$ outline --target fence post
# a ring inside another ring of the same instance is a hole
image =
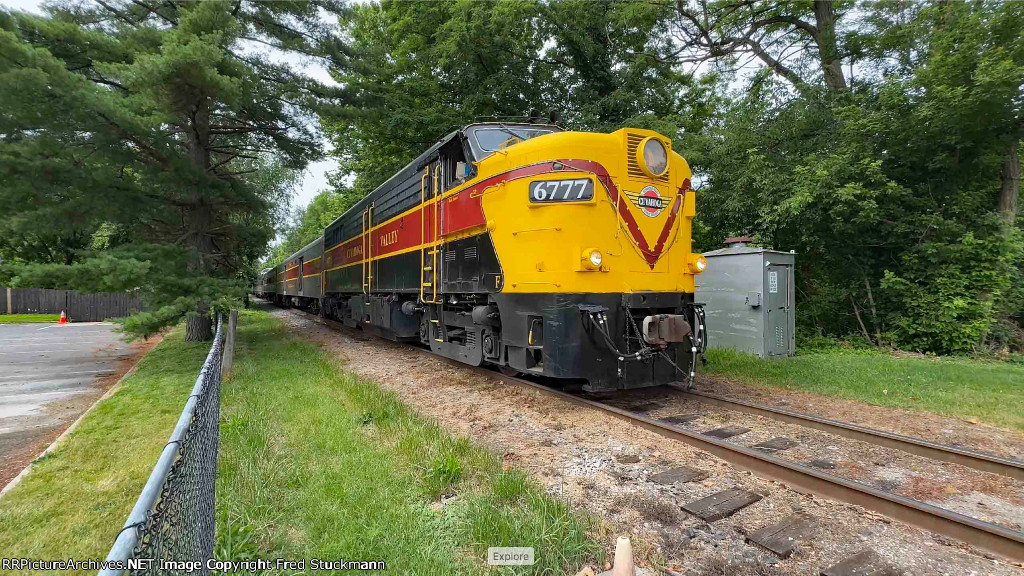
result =
[[[231,310],[229,314],[228,329],[226,336],[224,353],[222,361],[222,379],[230,375],[233,365],[233,360],[238,313],[238,310]]]
[[[6,302],[7,314],[9,315],[13,314],[12,309],[12,290],[9,286],[6,289]]]

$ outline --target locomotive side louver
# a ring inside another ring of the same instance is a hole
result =
[[[667,171],[660,176],[653,178],[644,173],[638,164],[636,158],[636,152],[639,145],[645,139],[644,135],[627,133],[627,158],[628,160],[627,171],[629,178],[648,181],[652,181],[660,183],[668,183],[669,179],[669,172]]]

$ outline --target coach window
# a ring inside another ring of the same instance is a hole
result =
[[[298,276],[296,286],[296,290],[301,292],[302,288],[303,275],[304,265],[304,257],[300,257],[298,261]]]

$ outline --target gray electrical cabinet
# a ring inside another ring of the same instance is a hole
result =
[[[704,304],[708,334],[708,346],[732,348],[757,355],[763,358],[778,358],[791,356],[795,353],[794,282],[795,253],[749,247],[750,238],[729,238],[725,248],[704,253],[708,262],[707,269],[697,277],[696,302]]]

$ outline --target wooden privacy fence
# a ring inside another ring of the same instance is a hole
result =
[[[78,322],[101,321],[108,318],[123,317],[142,310],[141,298],[137,292],[125,293],[82,293],[71,290],[36,289],[30,288],[0,288],[0,292],[5,293],[6,301],[0,307],[0,313],[15,314],[59,314],[64,310],[69,320]]]

